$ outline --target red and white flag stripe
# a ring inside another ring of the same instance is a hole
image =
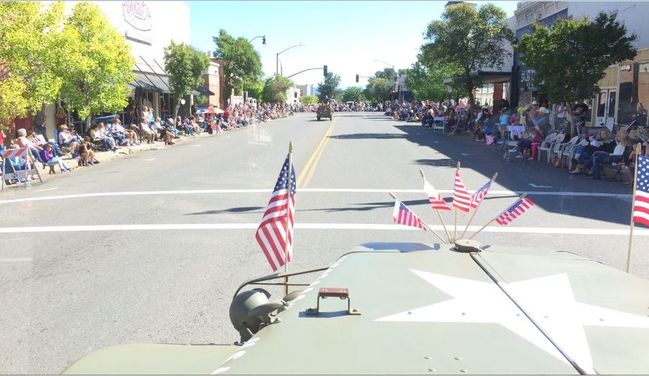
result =
[[[394,221],[399,224],[422,229],[422,230],[427,231],[427,229],[422,220],[406,206],[398,200],[395,200],[395,203],[392,216]]]
[[[638,190],[636,193],[634,205],[633,210],[633,222],[642,224],[649,227],[649,194]]]
[[[439,210],[451,210],[450,206],[446,202],[430,183],[424,178],[424,190],[428,197],[430,203],[433,208]]]
[[[458,168],[455,174],[454,188],[453,197],[453,206],[459,210],[465,212],[469,212],[471,205],[472,197],[469,193],[464,184],[462,180]]]

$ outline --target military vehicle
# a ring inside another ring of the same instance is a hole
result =
[[[273,373],[468,374],[595,374],[649,373],[649,282],[572,253],[533,248],[485,246],[457,241],[457,245],[410,243],[374,243],[361,246],[344,255],[329,267],[294,273],[279,273],[247,281],[234,293],[229,316],[240,338],[232,345],[188,345],[154,344],[118,345],[89,354],[66,369],[64,373]],[[294,280],[309,273],[319,273],[311,283],[281,298],[275,298],[258,286],[284,282],[286,275]]]
[[[331,105],[325,104],[320,104],[317,109],[316,113],[317,117],[318,122],[319,121],[323,118],[329,118],[330,122],[332,119],[332,115],[333,111]]]

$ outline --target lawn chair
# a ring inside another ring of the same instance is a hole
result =
[[[556,141],[553,147],[552,155],[554,155],[554,159],[556,162],[557,167],[562,167],[563,155],[564,149],[568,147],[574,147],[579,140],[579,136],[576,136],[572,138],[571,137],[570,141],[564,143]]]
[[[558,134],[554,133],[556,134],[551,134],[547,136],[546,137],[542,143],[538,146],[537,151],[537,158],[540,162],[542,155],[544,151],[548,153],[549,154],[553,143],[556,138]],[[548,157],[547,156],[549,162],[549,155]]]
[[[442,134],[444,134],[445,130],[446,123],[445,118],[444,116],[436,116],[434,117],[433,118],[433,122],[432,129],[434,133],[437,130],[441,130]]]

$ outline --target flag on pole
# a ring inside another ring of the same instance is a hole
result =
[[[649,157],[645,156],[637,156],[637,175],[635,187],[635,200],[633,206],[633,222],[642,224],[649,227]]]
[[[512,222],[516,218],[531,208],[534,204],[529,198],[525,197],[526,198],[520,198],[504,211],[496,218],[496,222],[501,225],[506,225]]]
[[[450,206],[449,206],[435,189],[424,177],[424,189],[433,208],[439,210],[451,210]]]
[[[466,213],[470,210],[471,206],[471,196],[467,190],[460,176],[459,167],[456,171],[455,176],[454,188],[453,197],[453,206],[458,209]]]
[[[423,229],[425,231],[427,231],[426,227],[421,219],[413,212],[399,200],[395,200],[395,203],[393,213],[393,219],[396,223],[412,227]]]
[[[471,200],[470,204],[471,208],[477,208],[478,206],[487,194],[493,179],[489,179],[488,181],[471,196]]]
[[[287,156],[278,178],[276,185],[267,206],[261,222],[256,232],[256,239],[268,261],[273,271],[275,271],[287,262],[291,261],[292,257],[293,231],[294,223],[296,180],[295,171],[292,165],[289,167],[289,156]]]

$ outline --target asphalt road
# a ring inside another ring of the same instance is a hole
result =
[[[441,136],[414,123],[395,122],[377,113],[336,113],[333,121],[315,121],[315,114],[303,114],[166,148],[138,153],[51,179],[24,189],[12,189],[0,194],[0,350],[0,373],[57,373],[86,353],[109,345],[142,342],[175,343],[231,343],[239,338],[229,323],[228,308],[233,292],[242,281],[271,272],[253,237],[291,140],[295,144],[294,163],[298,174],[295,255],[291,270],[325,266],[356,245],[373,242],[436,242],[430,234],[391,225],[392,200],[387,193],[392,190],[437,230],[440,224],[434,212],[429,209],[418,170],[422,169],[431,183],[449,197],[456,161],[462,161],[462,178],[469,189],[478,189],[496,170],[500,176],[473,221],[473,229],[487,222],[511,203],[517,193],[526,192],[538,205],[508,227],[490,226],[476,238],[483,243],[560,249],[585,255],[621,270],[625,267],[628,242],[627,227],[631,203],[630,189],[619,183],[593,181],[538,162],[502,161],[499,148],[476,143],[468,137]],[[636,230],[631,273],[649,279],[649,230]],[[453,217],[446,214],[446,223],[452,227]],[[469,216],[460,216],[459,224],[465,224]]]

